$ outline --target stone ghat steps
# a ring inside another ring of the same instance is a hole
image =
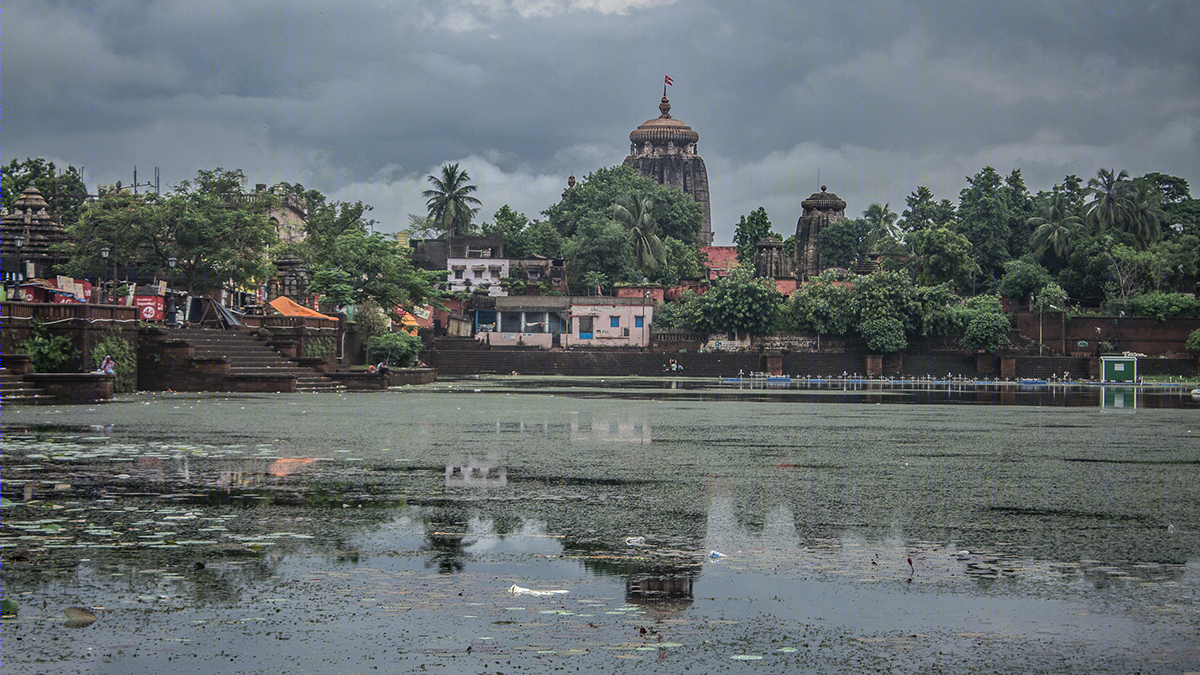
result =
[[[40,404],[51,403],[55,401],[55,397],[45,394],[41,388],[34,387],[24,381],[22,376],[10,373],[0,367],[0,404]]]
[[[297,379],[297,391],[308,392],[326,392],[343,391],[345,386],[315,371],[298,365],[276,352],[267,344],[246,333],[234,330],[194,328],[179,328],[172,331],[172,336],[185,341],[193,347],[195,358],[225,358],[230,362],[230,376],[292,375]]]

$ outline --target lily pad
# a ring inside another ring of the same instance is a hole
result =
[[[66,626],[71,627],[81,627],[89,625],[96,621],[96,615],[88,609],[81,607],[69,607],[63,610],[67,618]]]

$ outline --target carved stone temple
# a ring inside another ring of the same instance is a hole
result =
[[[802,202],[802,214],[797,223],[795,246],[795,274],[797,279],[802,282],[818,276],[824,267],[819,259],[817,241],[820,231],[830,224],[846,220],[845,211],[847,204],[834,193],[828,193],[826,186],[821,186],[821,192],[813,194]]]
[[[671,106],[664,93],[659,108],[661,113],[659,117],[648,120],[630,134],[631,150],[623,163],[632,167],[641,175],[652,179],[661,184],[676,187],[692,197],[700,205],[703,216],[698,236],[701,245],[710,245],[713,240],[708,178],[704,161],[697,153],[698,133],[686,124],[670,115]]]
[[[68,256],[57,250],[57,246],[66,241],[67,235],[58,213],[48,213],[49,206],[39,190],[31,186],[25,189],[17,199],[11,212],[0,211],[0,254],[5,272],[18,269],[22,278],[43,277],[50,275],[54,266],[67,260]],[[23,245],[19,248],[15,245],[19,238]]]

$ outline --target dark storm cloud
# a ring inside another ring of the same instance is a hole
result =
[[[54,1],[5,8],[6,157],[42,156],[87,166],[89,183],[129,180],[133,165],[160,165],[169,185],[211,166],[243,167],[254,182],[298,181],[338,197],[367,200],[386,229],[403,227],[407,213],[421,210],[422,178],[444,161],[462,161],[480,186],[485,217],[505,202],[532,215],[556,199],[568,172],[579,176],[624,159],[631,129],[656,114],[663,74],[671,74],[673,114],[696,128],[709,170],[717,240],[728,240],[737,216],[764,205],[785,233],[799,214],[799,201],[817,188],[816,172],[858,212],[875,200],[901,210],[904,196],[920,183],[951,199],[980,167],[1022,168],[1032,189],[1045,188],[1068,172],[1089,176],[1102,166],[1174,173],[1196,182],[1200,115],[1200,54],[1192,33],[1200,18],[1195,3],[821,3],[628,0],[483,0],[328,3],[304,0],[270,2],[111,0],[105,3]]]

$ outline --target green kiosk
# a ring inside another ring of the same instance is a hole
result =
[[[1137,383],[1137,358],[1133,356],[1117,356],[1101,356],[1101,382],[1128,383]]]

